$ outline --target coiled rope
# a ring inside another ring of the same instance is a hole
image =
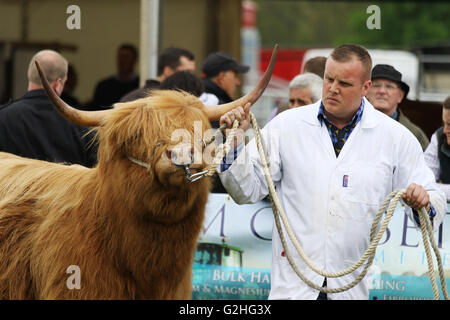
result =
[[[379,210],[373,221],[370,232],[370,245],[358,261],[350,267],[338,272],[329,272],[321,270],[314,265],[307,256],[301,247],[289,223],[282,207],[279,201],[269,170],[269,164],[267,160],[266,151],[261,137],[260,130],[254,115],[250,112],[250,118],[255,134],[256,142],[268,188],[277,229],[284,251],[289,263],[299,278],[311,287],[325,293],[336,293],[346,291],[358,284],[365,276],[373,262],[375,255],[377,246],[388,225],[400,198],[405,193],[404,189],[395,190],[388,195]],[[449,300],[441,256],[433,236],[433,232],[429,217],[425,208],[421,208],[418,213],[420,221],[421,230],[428,267],[428,273],[432,286],[434,298],[440,300],[440,295],[435,276],[432,254],[430,248],[430,243],[436,257],[441,287],[444,299]],[[288,249],[286,239],[283,233],[281,223],[283,225],[291,242],[294,246],[297,252],[309,267],[318,274],[330,278],[335,278],[344,276],[353,272],[360,267],[366,262],[362,271],[356,279],[346,285],[339,288],[331,288],[319,286],[309,280],[298,270]],[[213,163],[207,167],[208,172],[206,176],[212,176],[225,155],[230,151],[239,123],[235,120],[231,130],[227,137],[226,142],[218,147]],[[376,229],[378,225],[385,211],[386,215],[377,233]]]

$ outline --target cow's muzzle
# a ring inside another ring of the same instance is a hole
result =
[[[174,164],[176,165],[183,168],[185,172],[187,180],[190,182],[194,182],[206,176],[207,170],[192,174],[188,164],[181,164],[183,165]]]
[[[184,146],[179,146],[171,150],[167,150],[165,155],[167,160],[174,165],[183,169],[186,175],[186,179],[190,182],[194,182],[206,176],[209,171],[205,170],[200,172],[192,173],[191,169],[199,166],[194,163],[193,149],[191,146],[183,145]],[[132,162],[145,168],[149,169],[150,167],[149,163],[144,162],[128,155],[128,159]],[[202,141],[204,147],[209,143],[213,141],[208,142]],[[155,149],[163,143],[159,142],[155,147]],[[152,159],[154,154],[154,149],[152,156]]]
[[[203,171],[192,174],[190,166],[195,163],[194,162],[194,157],[192,153],[188,150],[190,152],[186,153],[186,149],[182,154],[172,152],[170,159],[174,165],[183,169],[186,175],[187,180],[190,182],[194,182],[206,176],[207,171]]]

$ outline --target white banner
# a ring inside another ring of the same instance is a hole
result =
[[[270,289],[271,247],[271,241],[273,222],[273,215],[270,202],[263,201],[250,205],[238,205],[226,194],[210,194],[203,229],[200,236],[193,269],[193,299],[267,299]],[[372,287],[370,291],[370,299],[387,300],[416,299],[433,299],[431,284],[427,273],[428,267],[420,232],[406,216],[399,204],[390,222],[387,231],[383,236],[377,249],[375,259],[371,268],[372,274]],[[450,214],[447,213],[443,223],[434,235],[440,251],[447,281],[450,282]]]

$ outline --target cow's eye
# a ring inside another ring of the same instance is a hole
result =
[[[151,157],[153,158],[157,149],[167,144],[162,140],[158,140],[158,141],[153,149]]]

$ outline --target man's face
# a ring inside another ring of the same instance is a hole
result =
[[[128,74],[133,73],[136,62],[136,57],[133,52],[129,49],[125,48],[121,48],[118,52],[117,57],[117,62],[119,73],[123,73]]]
[[[191,60],[184,56],[180,56],[179,60],[179,64],[174,70],[173,68],[169,66],[165,66],[164,68],[162,81],[168,77],[172,75],[177,72],[185,71],[187,72],[194,73],[195,71],[196,63],[195,65],[195,60]]]
[[[401,90],[399,86],[396,82],[386,79],[380,78],[372,80],[372,85],[368,92],[367,97],[374,107],[378,110],[388,115],[392,115],[395,111],[399,103],[402,101],[404,94],[403,90]]]
[[[443,126],[443,134],[445,134],[447,143],[448,144],[450,145],[450,110],[446,109],[443,109],[442,114]]]
[[[325,115],[339,128],[341,128],[350,122],[353,116],[360,106],[362,98],[367,94],[371,84],[371,80],[364,80],[365,71],[360,61],[355,57],[346,62],[338,62],[329,57],[326,62],[323,86],[322,99],[325,109]]]
[[[311,96],[311,91],[309,88],[303,87],[305,88],[294,88],[290,89],[289,94],[289,108],[294,108],[307,105],[313,103]]]
[[[175,72],[182,71],[187,71],[193,73],[195,72],[195,66],[196,68],[195,61],[196,60],[190,60],[186,57],[185,56],[181,56],[179,60],[180,63],[178,67],[176,67]]]
[[[236,88],[241,85],[241,84],[240,80],[236,71],[232,70],[227,70],[229,71],[220,72],[216,79],[218,86],[224,90],[229,96],[229,97],[233,99],[235,94]]]

